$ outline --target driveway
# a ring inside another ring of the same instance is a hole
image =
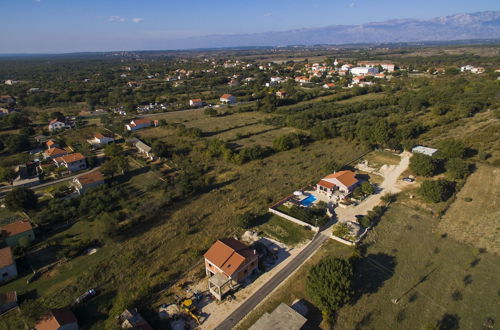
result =
[[[338,219],[342,221],[356,221],[356,215],[365,215],[376,206],[380,204],[382,196],[391,193],[397,193],[401,191],[402,182],[398,181],[398,179],[403,172],[408,168],[409,162],[411,155],[408,151],[401,154],[401,162],[397,165],[385,165],[381,167],[380,172],[385,178],[378,188],[377,193],[373,194],[356,206],[349,206],[345,208],[337,207],[335,210]]]

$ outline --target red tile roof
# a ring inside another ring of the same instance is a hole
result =
[[[62,327],[62,326],[74,323],[77,323],[77,319],[70,309],[66,308],[60,309],[53,309],[46,315],[39,320],[36,324],[36,330],[56,330]]]
[[[23,233],[27,231],[32,230],[32,226],[28,220],[20,220],[0,227],[0,232],[4,238],[14,236],[18,234]]]
[[[61,162],[68,163],[72,163],[80,160],[84,160],[85,158],[85,156],[83,154],[79,153],[75,153],[67,155],[66,155],[56,158],[55,161],[59,163]]]
[[[46,143],[47,147],[48,145],[49,147],[54,145],[57,144],[56,142],[52,140],[48,140]]]
[[[232,95],[230,94],[223,94],[221,97],[221,98],[228,99],[232,97]]]
[[[92,184],[97,182],[104,181],[104,177],[102,173],[98,170],[96,170],[96,171],[84,174],[78,177],[77,178],[77,179],[83,187],[84,186]]]
[[[11,249],[10,247],[6,247],[1,249],[0,250],[0,268],[3,268],[12,265],[14,262],[13,254]]]
[[[255,251],[241,242],[233,238],[224,238],[226,239],[221,239],[214,243],[210,249],[205,253],[204,257],[213,264],[223,271],[226,275],[230,276],[235,273],[238,269],[255,255]]]
[[[94,137],[98,139],[100,139],[104,138],[104,135],[100,133],[96,133],[95,135],[94,133]]]
[[[201,99],[197,98],[199,99],[191,99],[192,102],[201,102]]]
[[[138,125],[150,123],[152,121],[148,118],[143,118],[139,119],[136,119],[131,122],[132,127],[133,126],[137,126]]]
[[[335,184],[324,180],[320,180],[317,184],[321,186],[325,187],[329,189],[331,189],[336,186]]]
[[[14,302],[17,303],[17,295],[16,291],[7,291],[7,292],[0,294],[0,306],[2,305],[9,304]]]
[[[46,155],[51,157],[54,156],[67,154],[67,151],[64,150],[59,148],[54,147],[54,148],[47,149],[44,153]]]
[[[346,186],[349,187],[358,182],[358,181],[355,177],[355,173],[351,171],[347,170],[343,170],[345,171],[340,171],[333,174],[331,174],[325,177],[325,179],[335,178],[336,179]]]

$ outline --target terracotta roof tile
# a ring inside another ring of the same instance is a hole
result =
[[[11,249],[10,247],[6,247],[1,249],[0,250],[0,268],[3,268],[12,265],[14,262],[13,254]]]
[[[66,155],[56,158],[55,161],[59,163],[61,162],[68,163],[72,163],[80,160],[84,160],[85,158],[85,156],[83,154],[79,153],[75,153],[67,155]]]
[[[53,309],[46,315],[39,320],[36,325],[36,330],[56,330],[60,328],[65,325],[73,323],[77,323],[77,319],[70,309],[66,308],[60,309]]]
[[[204,257],[223,271],[226,275],[230,276],[236,272],[246,261],[255,255],[255,251],[236,239],[230,238],[226,238],[217,241],[212,246],[205,254]]]
[[[82,175],[77,178],[77,179],[83,187],[84,186],[92,184],[96,182],[104,181],[104,177],[102,173],[98,170],[88,173]]]
[[[325,177],[325,179],[329,179],[334,178],[346,186],[349,187],[358,182],[358,181],[355,177],[355,173],[351,171],[347,170],[343,170],[345,171],[340,171],[333,174],[331,174]]]
[[[22,221],[17,221],[0,227],[0,233],[1,233],[3,237],[10,237],[27,231],[32,230],[32,226],[28,220],[20,220]]]
[[[325,187],[329,189],[331,189],[336,186],[334,183],[323,180],[320,180],[317,184],[321,186]]]

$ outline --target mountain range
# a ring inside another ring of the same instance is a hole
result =
[[[380,22],[376,22],[359,25],[334,25],[316,28],[308,28],[284,31],[247,34],[208,35],[200,37],[193,37],[169,41],[168,48],[205,48],[228,47],[257,46],[280,46],[301,45],[379,43],[414,42],[431,41],[443,41],[500,38],[500,11],[484,11],[486,12],[468,13],[438,17],[426,20],[416,19],[396,19]]]

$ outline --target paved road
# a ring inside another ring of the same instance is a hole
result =
[[[221,330],[232,329],[235,325],[249,313],[264,299],[281,283],[284,281],[297,269],[313,254],[318,250],[324,241],[328,239],[326,235],[320,232],[313,239],[300,253],[251,296],[247,299],[232,313],[214,329]]]
[[[30,187],[28,188],[33,189],[37,189],[56,184],[62,182],[70,180],[76,177],[78,177],[95,171],[99,169],[101,167],[100,166],[92,169],[83,173],[81,173],[67,177],[52,181],[38,185]],[[14,188],[15,187],[9,186],[4,188],[0,191],[0,197]]]

